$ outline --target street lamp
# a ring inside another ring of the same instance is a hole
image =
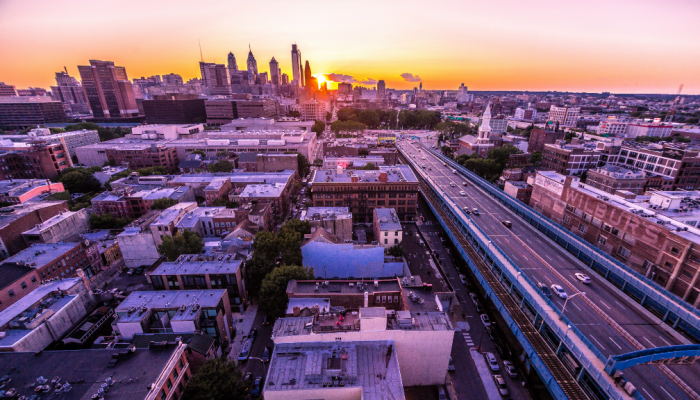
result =
[[[579,295],[586,295],[586,292],[579,292],[577,293],[576,293],[571,296],[567,296],[563,307],[560,316],[560,320],[563,318],[564,312],[566,308],[566,306],[569,300]]]
[[[516,276],[516,282],[520,283],[519,282],[519,279],[522,274],[522,273],[523,272],[519,271]]]

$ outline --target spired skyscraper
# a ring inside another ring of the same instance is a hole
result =
[[[257,80],[258,70],[257,63],[249,45],[249,52],[247,60],[247,64],[248,76],[249,84],[251,85],[255,84]]]
[[[292,73],[293,71],[292,80],[292,84],[296,86],[304,86],[304,80],[303,71],[301,65],[301,53],[296,44],[293,44],[291,53],[292,57]]]
[[[281,74],[278,63],[275,59],[274,56],[269,63],[270,71],[270,79],[272,84],[276,86],[280,86],[280,78]]]

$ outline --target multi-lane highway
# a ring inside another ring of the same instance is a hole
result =
[[[648,348],[686,344],[680,336],[672,334],[659,325],[659,321],[632,303],[615,288],[595,275],[560,247],[477,187],[465,177],[453,170],[419,144],[404,140],[398,144],[416,169],[423,169],[460,208],[479,209],[479,215],[466,215],[487,234],[495,245],[505,252],[532,281],[544,283],[548,288],[555,284],[562,286],[569,296],[579,292],[586,292],[570,299],[566,307],[565,314],[587,337],[605,357]],[[627,379],[632,382],[645,399],[693,399],[700,390],[700,382],[696,379],[700,374],[700,366],[694,365],[672,365],[665,367],[654,365],[639,365],[623,371]],[[584,284],[575,277],[574,273],[582,273],[591,277],[592,283]],[[552,294],[552,302],[561,310],[565,301]],[[502,221],[512,221],[512,227],[506,227]],[[673,374],[682,380],[681,384],[674,382]]]

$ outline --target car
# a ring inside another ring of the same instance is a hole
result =
[[[464,210],[466,214],[471,214],[471,209],[468,207],[464,207],[463,210]]]
[[[259,397],[261,393],[263,385],[263,380],[262,376],[257,376],[253,382],[253,384],[251,392],[252,397]]]
[[[471,299],[474,304],[477,304],[479,300],[476,294],[472,292],[470,292],[469,295]]]
[[[438,400],[447,400],[448,398],[444,389],[442,385],[439,385],[438,388]]]
[[[516,378],[517,376],[517,371],[514,365],[510,361],[506,360],[503,361],[504,368],[507,374],[512,378]]]
[[[250,385],[252,381],[252,374],[251,372],[247,372],[244,376],[243,379],[243,383],[246,392],[250,390]]]
[[[489,352],[490,353],[485,353],[485,358],[488,364],[490,369],[493,371],[499,371],[500,367],[494,354]]]
[[[541,282],[538,282],[536,285],[541,292],[547,297],[551,297],[551,292],[547,286],[547,285]]]
[[[261,361],[265,363],[270,361],[271,350],[270,347],[265,347],[261,357]]]
[[[423,163],[422,168],[425,169],[426,167],[425,163],[424,165]]]
[[[448,165],[444,162],[443,161],[443,166],[447,166]]]
[[[427,168],[430,170],[432,170],[432,168],[430,167]]]
[[[482,322],[485,327],[489,327],[491,326],[491,322],[487,314],[482,314],[481,313],[480,318]]]
[[[503,220],[502,223],[505,227],[511,228],[512,226],[512,222],[508,220]]]
[[[448,367],[448,371],[455,371],[456,368],[455,367],[452,357],[450,357],[449,360]]]
[[[552,285],[551,286],[552,292],[562,299],[566,299],[567,298],[567,294],[561,285],[554,284]]]
[[[248,336],[252,339],[254,340],[257,337],[258,333],[257,328],[251,331]]]
[[[575,277],[580,281],[585,284],[590,284],[591,282],[591,278],[586,275],[582,273],[574,273]]]
[[[496,385],[500,394],[503,396],[508,396],[509,392],[504,379],[503,379],[501,375],[494,375],[493,378]]]
[[[457,173],[456,169],[453,169],[452,172],[453,174],[457,174]]]
[[[476,208],[472,208],[474,209],[472,211],[474,215],[480,215],[480,211]]]
[[[263,325],[269,325],[271,322],[272,318],[266,315],[265,314],[263,321]]]
[[[482,313],[483,311],[483,309],[480,303],[478,302],[476,303],[475,304],[475,309],[477,313]]]
[[[468,187],[467,183],[468,182],[462,182],[462,185],[466,187],[467,185]]]
[[[466,276],[462,274],[459,275],[460,281],[463,283],[461,284],[466,284]]]
[[[464,191],[460,191],[460,195],[465,196],[466,196],[466,193]]]
[[[420,158],[423,160],[427,159],[423,156]]]
[[[134,269],[130,269],[127,271],[127,275],[133,275],[134,273]]]
[[[456,186],[454,182],[451,182],[450,185],[451,187],[455,187]]]

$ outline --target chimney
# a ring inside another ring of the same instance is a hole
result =
[[[382,171],[379,175],[379,181],[384,183],[388,182],[388,176],[387,172]]]
[[[359,176],[355,174],[354,173],[351,177],[351,181],[352,183],[356,183],[359,182]]]

